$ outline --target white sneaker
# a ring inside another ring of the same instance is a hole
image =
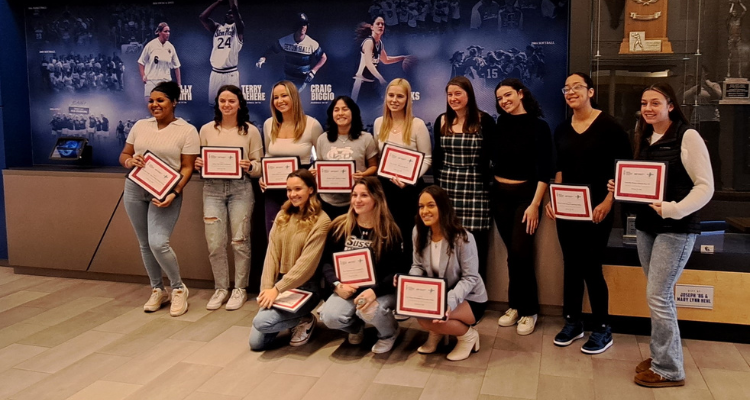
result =
[[[376,354],[380,354],[389,352],[393,347],[396,340],[399,334],[399,329],[397,329],[395,333],[389,338],[380,339],[374,344],[372,348],[372,352]]]
[[[525,316],[521,317],[518,323],[517,328],[517,334],[522,335],[528,335],[533,333],[537,319],[537,314],[530,316]]]
[[[364,339],[364,324],[357,333],[349,333],[347,339],[350,344],[354,345],[358,345],[362,343]]]
[[[499,326],[507,327],[516,324],[519,320],[519,315],[517,309],[509,308],[504,315],[499,318],[498,323]]]
[[[174,317],[180,316],[187,312],[188,308],[188,296],[189,292],[188,287],[184,286],[181,288],[172,290],[172,299],[170,311],[170,315]]]
[[[295,347],[304,345],[308,342],[314,329],[316,325],[316,317],[312,314],[310,314],[311,320],[307,322],[301,322],[296,326],[292,330],[292,337],[290,341],[290,345]]]
[[[207,304],[206,308],[209,310],[215,310],[219,309],[226,300],[228,296],[228,291],[225,289],[217,289]]]
[[[245,289],[235,288],[232,292],[231,298],[229,300],[226,305],[226,310],[230,311],[238,309],[242,307],[247,300],[247,293]]]
[[[165,289],[157,288],[153,288],[152,293],[148,301],[144,305],[144,312],[153,312],[159,310],[163,304],[169,302],[169,293]]]
[[[458,341],[454,348],[446,357],[448,360],[455,361],[463,360],[469,357],[471,353],[479,351],[480,347],[479,339],[480,341],[479,333],[470,326],[466,334],[457,337]]]

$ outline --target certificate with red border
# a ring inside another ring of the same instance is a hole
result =
[[[441,278],[434,278],[417,276],[401,275],[397,275],[396,300],[397,298],[396,314],[415,317],[444,320],[447,307],[447,295],[446,281]]]
[[[372,255],[370,248],[363,248],[339,252],[333,254],[333,260],[335,272],[339,282],[359,287],[376,285],[376,280]]]
[[[591,203],[590,188],[586,185],[574,185],[550,184],[550,199],[556,218],[574,220],[592,221],[593,210]]]
[[[382,150],[382,154],[377,172],[378,175],[387,178],[397,178],[405,183],[413,185],[418,181],[425,155],[424,153],[392,144],[385,144]]]
[[[638,202],[650,203],[663,201],[664,198],[667,163],[661,162],[622,160],[617,160],[616,162],[614,198],[619,201]]]
[[[271,307],[291,312],[295,312],[312,297],[312,292],[299,289],[290,289],[278,295]]]
[[[299,169],[300,162],[298,157],[263,157],[261,160],[262,175],[265,183],[268,189],[286,189],[286,185],[287,177],[290,173]]]
[[[201,169],[201,177],[205,179],[241,179],[243,176],[243,171],[240,166],[240,162],[243,158],[244,149],[240,147],[229,147],[203,146],[201,149],[201,157],[203,161],[203,166]]]
[[[182,177],[181,173],[173,168],[150,151],[148,151],[143,155],[144,161],[144,167],[135,167],[127,174],[127,178],[135,183],[160,201],[162,201],[180,181]]]
[[[350,193],[354,182],[353,174],[355,173],[355,161],[351,160],[325,161],[319,160],[315,162],[316,176],[316,181],[319,193]]]

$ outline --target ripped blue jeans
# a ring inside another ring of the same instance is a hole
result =
[[[372,314],[369,315],[357,310],[353,300],[357,296],[353,295],[349,299],[344,299],[334,293],[325,302],[319,309],[321,319],[328,328],[342,330],[348,333],[357,333],[366,322],[371,324],[378,330],[378,338],[383,339],[392,337],[397,332],[398,324],[392,312],[396,304],[395,294],[390,294],[381,296],[376,299],[379,304]]]

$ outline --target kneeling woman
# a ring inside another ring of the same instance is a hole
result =
[[[478,272],[478,261],[477,248],[473,235],[462,226],[451,204],[446,191],[436,185],[425,188],[421,193],[419,199],[419,218],[416,222],[413,235],[414,245],[414,257],[410,275],[444,278],[449,289],[447,295],[448,307],[445,320],[418,319],[419,325],[430,333],[427,342],[417,349],[419,353],[427,354],[435,352],[443,335],[457,335],[458,342],[454,349],[447,355],[447,360],[458,361],[468,358],[472,351],[479,351],[479,333],[472,328],[483,316],[488,298],[483,281]]]
[[[291,346],[300,346],[307,343],[317,321],[311,311],[319,304],[319,285],[314,278],[315,273],[321,257],[330,223],[330,219],[322,210],[314,178],[309,171],[301,169],[289,174],[287,181],[287,199],[275,219],[269,237],[269,241],[261,279],[260,293],[257,300],[260,308],[253,321],[249,342],[251,350],[263,350],[271,344],[280,331],[292,328]],[[295,312],[289,312],[271,307],[280,293],[296,288],[312,292],[313,296]]]
[[[398,324],[392,312],[395,305],[395,289],[392,284],[395,273],[405,273],[409,262],[402,249],[402,236],[388,208],[383,189],[377,177],[365,177],[357,180],[352,190],[349,211],[333,220],[322,263],[322,269],[328,284],[334,287],[334,292],[320,309],[321,320],[330,328],[342,330],[349,333],[348,340],[351,344],[359,344],[363,341],[364,323],[371,323],[377,330],[379,339],[372,348],[373,353],[384,353],[391,350],[398,334]],[[363,288],[339,282],[333,266],[333,253],[358,248],[371,248],[373,257],[375,274],[378,281],[375,286]]]

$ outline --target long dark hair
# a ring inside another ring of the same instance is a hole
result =
[[[242,93],[241,89],[234,85],[225,85],[220,87],[215,98],[214,113],[214,127],[218,128],[222,121],[223,115],[221,112],[219,105],[219,97],[225,90],[237,96],[240,107],[237,114],[237,120],[238,132],[245,136],[248,132],[247,124],[250,123],[249,114],[249,110],[247,106],[247,102]]]
[[[359,23],[355,30],[355,40],[360,42],[372,35],[372,28],[375,22],[379,18],[384,19],[383,13],[379,13],[370,23],[363,22]]]
[[[455,247],[455,243],[459,238],[468,243],[468,236],[466,231],[456,214],[449,197],[445,190],[436,185],[431,185],[422,190],[419,197],[426,193],[431,195],[435,202],[438,209],[439,223],[442,234],[448,243],[449,248],[448,255],[452,254]],[[428,232],[432,229],[425,225],[418,213],[415,219],[417,234],[414,244],[415,249],[422,250],[428,245]]]
[[[582,78],[588,89],[594,89],[594,95],[590,99],[591,106],[595,109],[599,109],[598,104],[595,99],[596,93],[595,83],[589,75],[583,72],[574,72],[567,76],[577,75]]]
[[[458,86],[466,92],[468,97],[466,117],[462,129],[463,133],[475,133],[479,131],[481,127],[480,111],[477,105],[473,87],[469,79],[463,76],[456,76],[450,80],[446,86],[446,94],[450,85]],[[446,98],[446,105],[445,122],[441,127],[440,135],[450,135],[454,133],[452,130],[453,123],[457,116],[456,112],[451,108]]]
[[[348,135],[352,141],[359,138],[364,128],[361,116],[361,112],[359,107],[351,97],[344,95],[340,95],[331,102],[327,110],[327,130],[326,135],[329,142],[335,142],[338,138],[338,126],[335,122],[333,116],[333,111],[335,106],[341,99],[351,111],[352,117],[351,127]]]
[[[668,113],[669,119],[673,122],[681,122],[685,124],[689,124],[688,120],[682,111],[674,90],[668,83],[656,83],[644,89],[642,93],[649,91],[654,91],[664,96],[668,105],[673,105],[673,109]],[[635,134],[635,150],[634,157],[638,158],[643,144],[646,139],[650,138],[653,133],[653,125],[647,124],[641,112]],[[676,128],[676,124],[672,123],[668,129],[669,132]]]
[[[518,79],[514,78],[506,78],[497,85],[494,92],[496,94],[499,88],[503,86],[507,86],[513,88],[514,90],[523,94],[521,101],[526,112],[528,114],[536,118],[543,118],[544,114],[538,102],[527,87]],[[495,104],[497,110],[500,115],[507,114],[500,106],[497,100]]]

